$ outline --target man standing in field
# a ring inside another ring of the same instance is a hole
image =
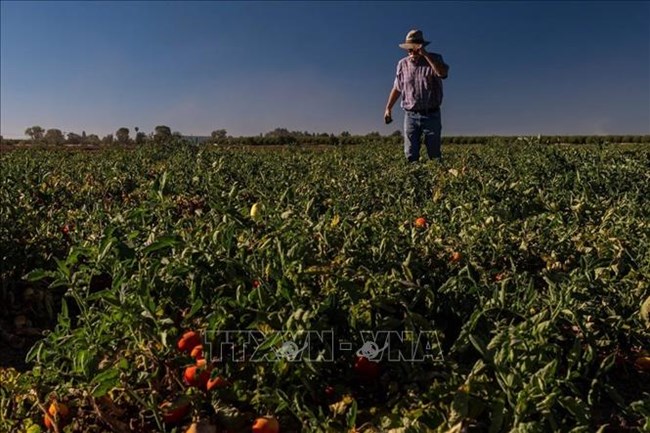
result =
[[[384,115],[384,119],[387,124],[392,121],[391,111],[400,94],[402,98],[401,105],[405,112],[404,121],[404,152],[408,162],[416,162],[419,158],[422,133],[429,158],[441,161],[441,122],[440,107],[443,95],[442,88],[442,79],[447,78],[449,66],[445,64],[441,55],[427,52],[424,47],[430,43],[424,40],[422,32],[418,30],[410,30],[407,35],[405,42],[398,46],[408,51],[407,57],[401,59],[398,63],[394,84],[389,96]]]

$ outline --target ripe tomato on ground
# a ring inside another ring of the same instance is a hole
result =
[[[373,380],[379,377],[381,370],[380,364],[363,356],[357,356],[355,360],[354,366],[354,370],[362,379],[367,380]]]
[[[202,389],[205,389],[210,378],[211,370],[205,366],[205,362],[200,362],[206,360],[200,360],[196,365],[188,366],[184,371],[183,377],[185,382],[188,386],[195,387]]]
[[[252,427],[252,433],[279,433],[279,423],[277,419],[273,416],[265,416],[256,419]]]
[[[53,429],[54,422],[58,422],[57,427],[61,428],[69,421],[70,411],[66,404],[55,401],[50,404],[47,412],[44,416],[44,424],[48,430]]]
[[[178,349],[182,352],[191,352],[194,348],[202,343],[200,336],[197,332],[193,331],[188,331],[180,338],[177,345]]]

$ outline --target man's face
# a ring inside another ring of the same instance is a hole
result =
[[[412,48],[407,50],[409,59],[413,61],[417,60],[421,55],[420,49],[416,48]]]

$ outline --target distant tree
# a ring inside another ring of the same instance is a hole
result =
[[[71,132],[67,134],[67,143],[70,144],[81,144],[82,142],[82,136],[72,132]]]
[[[275,128],[274,130],[269,132],[264,135],[269,136],[274,136],[285,137],[290,135],[289,131],[285,128]]]
[[[87,144],[87,136],[85,131],[82,131],[82,133],[80,143],[83,144]]]
[[[105,145],[112,145],[114,142],[114,138],[113,134],[109,134],[102,138],[101,143]]]
[[[25,135],[29,136],[32,142],[37,142],[42,140],[44,136],[45,131],[42,127],[38,126],[34,126],[27,128],[25,131]]]
[[[61,130],[54,128],[52,129],[48,129],[43,138],[46,143],[52,145],[60,145],[65,143],[65,138]]]
[[[125,127],[120,127],[116,132],[115,137],[118,144],[129,144],[129,129]]]
[[[389,136],[394,137],[399,137],[401,138],[402,136],[402,132],[400,130],[396,130]]]
[[[136,132],[135,140],[135,144],[138,145],[144,144],[147,141],[146,134],[142,132]]]
[[[86,144],[96,146],[101,144],[101,141],[99,137],[95,134],[91,134],[86,138],[85,143]]]
[[[211,137],[215,142],[221,142],[226,140],[227,136],[227,131],[224,129],[219,129],[211,132]]]
[[[350,137],[351,135],[349,131],[344,131],[342,132],[341,132],[340,136],[343,137]]]
[[[178,131],[174,131],[172,134],[173,137],[176,138],[182,138],[182,134]]]
[[[162,125],[154,127],[154,139],[156,142],[160,142],[168,140],[172,135],[171,129],[168,126]]]

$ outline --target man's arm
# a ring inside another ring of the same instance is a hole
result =
[[[443,79],[447,78],[448,74],[449,67],[436,56],[434,56],[427,52],[424,47],[420,47],[420,53],[426,60],[432,68],[434,72],[439,78]]]
[[[391,111],[393,106],[400,96],[401,95],[402,65],[401,60],[397,65],[396,73],[392,89],[391,89],[386,106],[384,116],[385,123],[388,124],[392,121]]]
[[[394,87],[391,90],[386,107],[386,112],[390,113],[392,109],[393,106],[400,96],[401,92]]]

